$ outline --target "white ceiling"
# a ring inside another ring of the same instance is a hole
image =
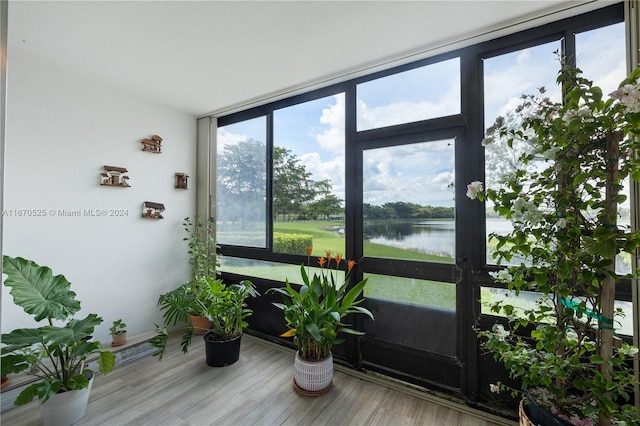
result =
[[[10,83],[12,55],[19,55],[38,62],[44,62],[114,90],[119,90],[196,115],[203,115],[316,84],[320,85],[404,62],[470,43],[469,38],[486,39],[489,32],[508,33],[552,19],[528,20],[533,16],[570,8],[564,15],[611,4],[610,0],[490,1],[103,1],[34,1],[16,0],[9,3],[8,46]],[[516,26],[510,25],[520,21],[529,21]]]

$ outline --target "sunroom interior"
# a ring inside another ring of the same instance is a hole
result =
[[[279,297],[266,291],[289,281],[300,284],[300,267],[329,252],[357,262],[357,279],[368,278],[364,304],[376,317],[352,319],[365,336],[351,337],[334,349],[335,362],[355,372],[370,373],[510,420],[514,401],[491,394],[490,385],[506,375],[478,345],[477,331],[489,328],[497,319],[485,306],[498,298],[515,297],[488,275],[497,269],[488,235],[510,226],[464,196],[467,182],[498,180],[504,157],[482,146],[485,130],[516,105],[519,97],[545,86],[554,97],[560,56],[571,58],[592,81],[611,92],[638,62],[638,14],[635,1],[557,0],[549,1],[417,1],[413,2],[235,1],[118,2],[2,1],[2,141],[1,254],[29,258],[67,276],[85,312],[96,312],[105,319],[93,337],[107,342],[110,322],[123,318],[131,335],[150,333],[162,319],[156,304],[158,296],[187,281],[191,274],[183,226],[185,217],[206,217],[213,225],[220,258],[219,275],[228,283],[250,278],[262,296],[249,301],[253,311],[247,335],[291,349],[292,340],[279,336],[286,330],[281,311],[272,305]],[[629,279],[617,286],[616,301],[626,315],[619,325],[619,334],[636,345],[638,336],[637,291]],[[33,325],[33,319],[13,304],[7,288],[2,286],[1,333]],[[309,234],[313,248],[311,256],[282,244],[282,235]],[[626,183],[629,200],[622,217],[635,227],[635,185]],[[104,175],[114,170],[127,174],[127,185],[102,185]],[[141,142],[159,134],[162,151],[149,152]],[[622,258],[618,266],[623,273],[634,269],[636,259]],[[148,205],[161,210],[161,215],[145,214]],[[177,175],[190,178],[176,186]],[[60,175],[45,177],[59,167]]]

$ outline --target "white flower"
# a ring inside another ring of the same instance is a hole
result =
[[[510,332],[506,330],[505,329],[503,325],[499,324],[494,324],[492,330],[496,335],[498,337],[503,340],[508,336],[509,336]]]
[[[477,198],[478,194],[482,192],[483,190],[483,183],[479,181],[474,181],[467,185],[467,189],[466,196],[473,200]]]
[[[572,109],[567,110],[562,118],[565,123],[571,122],[570,121],[575,118],[584,118],[586,122],[593,114],[591,110],[586,107],[584,107],[578,110]]]
[[[630,345],[624,344],[619,350],[619,352],[625,355],[630,357],[634,356],[639,352],[639,348]]]
[[[504,269],[496,272],[489,272],[489,275],[497,281],[508,284],[508,283],[512,282],[513,278],[513,277],[509,272],[509,271]]]
[[[494,384],[490,384],[490,391],[493,393],[499,394],[500,393],[500,389],[499,385]]]
[[[567,331],[566,336],[567,340],[571,342],[575,342],[578,340],[578,336],[576,332],[572,331]]]
[[[566,228],[567,224],[567,222],[565,218],[560,218],[556,223],[556,224],[559,229],[563,229]]]
[[[637,80],[635,85],[627,84],[619,88],[613,92],[608,95],[612,98],[616,99],[624,106],[626,111],[634,113],[640,112],[640,91],[638,87],[639,82]]]

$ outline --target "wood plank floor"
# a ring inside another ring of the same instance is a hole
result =
[[[473,426],[513,425],[517,423],[420,393],[413,389],[404,390],[402,386],[362,374],[351,374],[348,369],[337,365],[331,390],[321,397],[305,397],[296,393],[292,387],[293,351],[245,334],[242,343],[240,360],[233,365],[221,368],[209,368],[204,361],[204,347],[201,339],[196,339],[188,354],[182,354],[175,342],[161,363],[154,357],[146,357],[118,367],[108,375],[96,377],[85,416],[77,425],[280,425],[406,425]],[[0,415],[1,424],[27,426],[42,424],[37,401],[5,412]]]

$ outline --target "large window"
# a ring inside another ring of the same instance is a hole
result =
[[[324,255],[327,251],[344,254],[345,142],[344,94],[338,94],[275,110],[273,114],[274,119],[273,176],[273,208],[274,252],[298,254],[303,255],[307,246],[313,247],[313,256]]]
[[[455,209],[454,205],[455,145],[454,140],[441,140],[367,150],[363,154],[363,232],[365,256],[421,260],[436,262],[452,263],[455,256]]]
[[[369,81],[358,85],[357,90],[357,130],[365,130],[399,124],[407,123],[460,113],[460,63],[459,58],[454,58]]]
[[[218,128],[217,136],[216,169],[216,231],[218,243],[260,247],[266,247],[266,182],[267,168],[266,121],[265,116]]]

